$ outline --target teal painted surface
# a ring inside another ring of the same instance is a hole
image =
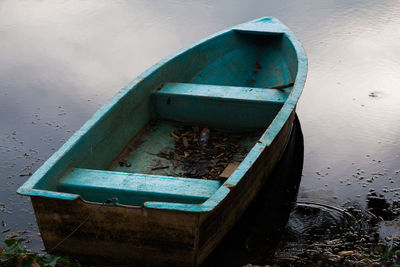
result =
[[[199,84],[177,83],[168,83],[159,91],[154,93],[153,100],[155,112],[157,117],[189,123],[203,125],[207,125],[214,128],[233,130],[239,131],[247,129],[266,128],[280,110],[290,91],[248,87],[222,86]]]
[[[170,161],[158,156],[161,151],[166,151],[168,152],[174,148],[175,140],[170,133],[176,130],[176,126],[172,122],[164,121],[154,121],[139,133],[139,136],[135,137],[130,143],[129,147],[134,147],[133,149],[129,149],[119,157],[109,166],[108,170],[121,172],[138,173],[158,175],[166,175],[179,176],[180,172],[180,169],[173,170],[172,168],[153,170],[153,168],[163,166],[172,166]],[[119,162],[121,158],[127,161],[130,165],[129,167],[125,166],[120,166]]]
[[[78,198],[77,194],[57,192],[57,186],[61,177],[65,176],[72,168],[80,168],[105,170],[125,146],[150,120],[162,115],[157,113],[152,105],[151,96],[160,86],[169,82],[190,83],[261,88],[294,82],[294,85],[282,107],[275,114],[272,121],[264,124],[265,132],[236,170],[224,184],[235,186],[250,167],[275,138],[295,107],[305,83],[307,68],[307,58],[299,41],[284,25],[274,18],[262,18],[226,30],[209,37],[161,61],[143,73],[121,90],[106,104],[96,112],[90,120],[67,141],[52,157],[43,164],[25,184],[19,188],[18,193],[26,195],[70,200]],[[231,191],[225,186],[220,186],[218,190],[201,205],[158,202],[147,202],[145,206],[155,208],[188,211],[203,211],[212,210]],[[258,72],[254,71],[257,60],[262,67]],[[214,111],[210,111],[208,116],[212,116]],[[231,127],[243,127],[238,124]]]
[[[227,42],[219,45],[225,47],[230,46],[228,51],[221,55],[216,55],[215,60],[206,66],[189,81],[191,83],[207,84],[246,87],[257,87],[262,88],[282,84],[286,84],[292,82],[286,62],[281,50],[281,44],[283,39],[283,35],[257,35],[236,31],[232,31],[224,34],[236,43],[231,44]],[[256,72],[257,65],[262,66]]]
[[[170,176],[181,176],[185,173],[183,164],[174,163],[158,154],[161,152],[166,153],[174,152],[175,143],[175,139],[171,134],[171,132],[179,132],[179,127],[185,125],[176,121],[158,120],[153,120],[136,136],[132,139],[124,150],[106,170],[122,172]],[[256,135],[252,134],[248,134],[240,140],[240,145],[244,148],[250,150],[257,141],[258,139]],[[120,160],[124,160],[130,165],[128,166],[119,164]],[[160,169],[158,167],[166,167]]]
[[[116,198],[117,203],[129,205],[141,206],[147,201],[173,202],[182,203],[200,204],[209,198],[220,187],[221,183],[217,181],[186,178],[160,176],[154,175],[138,174],[82,169],[73,169],[67,176],[61,179],[58,186],[58,191],[78,194],[86,201],[98,202],[103,203],[106,199]]]
[[[163,86],[161,90],[154,93],[154,95],[182,96],[210,98],[214,100],[219,100],[223,102],[230,102],[235,101],[239,102],[266,103],[270,102],[273,103],[278,103],[283,105],[289,93],[288,91],[262,88],[245,87],[227,86],[221,86],[200,84],[184,83],[168,83]]]
[[[262,18],[251,22],[242,24],[235,27],[234,29],[238,31],[242,31],[247,32],[254,34],[270,35],[287,33],[288,29],[278,20],[274,18],[266,17],[267,18]]]

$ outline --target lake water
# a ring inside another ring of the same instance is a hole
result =
[[[400,1],[394,1],[265,1],[94,1],[2,1],[0,3],[0,241],[10,232],[27,231],[24,235],[31,239],[28,247],[39,250],[42,246],[29,199],[15,195],[16,189],[56,150],[102,105],[137,75],[167,55],[222,29],[263,16],[276,16],[293,31],[304,45],[309,59],[309,68],[307,82],[297,109],[304,136],[304,167],[298,198],[339,206],[349,203],[366,208],[366,194],[372,189],[385,195],[389,201],[399,200],[400,186]]]

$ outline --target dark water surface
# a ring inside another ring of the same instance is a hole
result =
[[[227,1],[23,1],[0,1],[0,242],[9,232],[28,231],[25,235],[32,240],[28,247],[39,250],[42,246],[29,199],[15,195],[16,189],[56,150],[104,103],[136,76],[165,56],[206,36],[228,27],[263,16],[275,16],[291,28],[304,45],[309,58],[309,69],[307,83],[297,109],[304,136],[304,166],[298,199],[340,206],[350,203],[366,208],[366,194],[372,189],[385,195],[389,201],[400,200],[400,1],[394,1]]]

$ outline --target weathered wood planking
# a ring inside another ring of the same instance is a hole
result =
[[[196,226],[198,222],[198,214],[142,208],[127,206],[105,206],[98,208],[99,203],[90,203],[77,199],[72,201],[56,200],[49,202],[47,198],[33,197],[32,202],[37,217],[37,221],[46,249],[49,250],[55,247],[59,241],[63,239],[69,234],[86,218],[96,209],[95,213],[78,231],[57,248],[56,252],[69,255],[83,262],[99,264],[134,264],[138,266],[168,265],[172,263],[176,266],[193,266],[195,255]]]

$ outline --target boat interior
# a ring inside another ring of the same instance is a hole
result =
[[[297,70],[296,53],[286,34],[260,34],[244,31],[230,30],[191,47],[166,60],[162,61],[123,89],[108,103],[99,110],[67,143],[50,162],[52,166],[35,185],[35,189],[80,195],[84,201],[102,203],[107,199],[114,198],[121,205],[143,206],[147,201],[201,204],[211,197],[223,183],[223,181],[182,177],[182,168],[157,168],[158,165],[169,166],[170,162],[159,156],[159,152],[172,150],[177,138],[170,134],[182,125],[208,127],[229,133],[239,134],[250,137],[242,139],[242,145],[250,151],[261,135],[255,137],[251,133],[265,131],[280,111],[292,89]]]

